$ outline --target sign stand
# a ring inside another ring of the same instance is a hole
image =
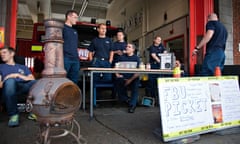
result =
[[[193,135],[195,136],[191,136],[177,140],[171,141],[167,143],[169,144],[185,144],[192,143],[200,139],[200,135]],[[162,132],[161,128],[156,128],[153,132],[154,134],[162,140],[163,140],[162,136]]]
[[[190,143],[199,139],[201,134],[212,132],[221,135],[240,133],[240,91],[238,83],[238,76],[224,76],[222,77],[201,77],[179,78],[164,78],[158,79],[159,100],[160,110],[160,128],[155,130],[154,133],[158,136],[165,142],[172,144],[183,144]]]

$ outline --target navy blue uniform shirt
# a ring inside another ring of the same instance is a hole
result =
[[[153,45],[149,47],[149,58],[150,58],[149,62],[152,63],[156,62],[155,59],[152,58],[151,54],[155,53],[157,57],[158,56],[159,58],[159,54],[162,53],[166,50],[164,46],[161,44],[158,46]]]
[[[17,64],[13,65],[4,64],[0,64],[0,74],[2,77],[2,81],[4,80],[6,76],[13,73],[17,73],[27,76],[31,74],[32,74],[28,67],[27,67],[24,65]],[[25,81],[19,78],[16,78],[17,81]]]
[[[110,55],[110,51],[113,51],[113,44],[111,39],[107,37],[103,38],[102,38],[97,37],[93,39],[89,47],[88,48],[89,51],[91,52],[95,52],[94,55],[94,57],[99,58],[103,58],[108,60]]]
[[[69,26],[65,24],[64,23],[63,34],[63,41],[64,39],[63,47],[63,51],[64,57],[67,57],[73,59],[78,60],[79,56],[78,58],[78,50],[77,52],[78,44],[78,34],[76,30]]]
[[[226,29],[223,24],[218,21],[209,21],[206,26],[206,30],[213,30],[214,32],[214,33],[211,39],[207,44],[206,52],[207,50],[207,52],[211,52],[213,50],[217,48],[221,48],[221,49],[225,50],[225,46],[228,34]]]
[[[117,62],[126,62],[124,61],[129,62],[137,62],[137,69],[139,67],[140,61],[139,57],[136,55],[135,54],[131,56],[129,56],[126,54],[123,55],[119,57],[119,61]],[[132,77],[134,74],[126,73],[121,74],[125,77],[123,78],[127,78],[127,79]]]
[[[121,50],[122,51],[126,50],[127,43],[125,42],[121,42],[117,41],[113,43],[113,51]],[[119,55],[118,54],[114,54],[114,60],[112,61],[118,61],[119,57]]]

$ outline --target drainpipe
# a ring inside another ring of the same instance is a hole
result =
[[[16,48],[16,32],[17,16],[17,12],[18,0],[11,0],[11,11],[8,11],[9,14],[10,12],[10,24],[9,22],[10,27],[9,32],[10,30],[9,35],[9,42],[10,42],[9,46],[15,48]]]

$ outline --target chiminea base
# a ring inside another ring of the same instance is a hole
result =
[[[40,126],[40,133],[39,140],[35,143],[40,144],[50,144],[52,139],[54,139],[64,137],[68,135],[70,135],[74,138],[77,143],[78,144],[85,144],[87,143],[86,139],[84,139],[80,133],[80,126],[76,120],[74,118],[70,123],[70,125],[61,125],[57,124],[54,126],[47,124],[43,124],[43,122]],[[74,131],[74,127],[75,125],[77,129],[77,133],[76,134],[72,131]]]

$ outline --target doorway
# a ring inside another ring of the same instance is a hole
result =
[[[181,63],[184,63],[185,56],[184,55],[184,35],[180,35],[182,36],[179,36],[169,39],[165,41],[165,45],[168,51],[169,52],[174,53],[176,58],[176,60],[180,60]]]

